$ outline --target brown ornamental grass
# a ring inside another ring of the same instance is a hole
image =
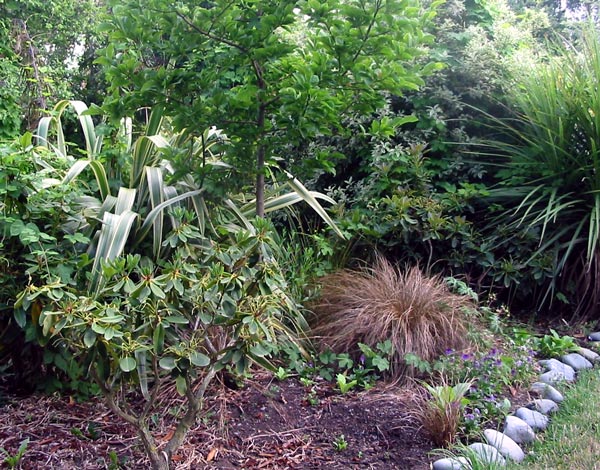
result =
[[[401,271],[382,257],[378,257],[373,267],[367,267],[357,270],[342,270],[322,278],[320,299],[311,307],[315,314],[315,322],[312,332],[323,349],[329,348],[336,353],[357,352],[357,343],[364,343],[373,348],[379,343],[389,339],[393,346],[389,379],[400,380],[414,373],[404,360],[405,354],[412,353],[427,361],[432,361],[449,349],[460,350],[467,347],[467,324],[469,316],[466,312],[474,307],[469,298],[452,293],[440,276],[426,276],[417,266]]]

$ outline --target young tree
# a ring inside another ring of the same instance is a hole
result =
[[[202,128],[213,125],[223,128],[234,144],[232,160],[240,169],[248,171],[253,160],[256,179],[256,210],[258,215],[264,215],[265,168],[278,157],[290,161],[290,156],[278,153],[284,144],[299,143],[318,135],[343,132],[343,118],[353,112],[370,113],[384,102],[384,91],[399,95],[407,89],[416,89],[422,82],[421,75],[434,66],[421,66],[414,60],[432,38],[425,30],[435,13],[438,1],[424,7],[418,0],[270,0],[236,1],[220,0],[200,2],[184,0],[174,4],[165,0],[152,0],[145,2],[111,0],[112,15],[107,21],[110,43],[99,60],[105,67],[112,94],[105,105],[117,118],[148,104],[163,104],[178,128]],[[324,159],[317,163],[327,169],[331,164]]]

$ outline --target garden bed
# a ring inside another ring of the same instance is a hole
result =
[[[243,389],[233,390],[219,385],[207,404],[207,414],[190,433],[185,443],[174,458],[176,469],[204,468],[225,469],[319,469],[428,469],[433,444],[418,430],[419,424],[413,413],[414,393],[408,389],[377,388],[365,393],[341,395],[325,382],[318,384],[316,396],[308,400],[306,387],[293,378],[281,382],[272,380],[266,376],[250,381]],[[21,464],[23,469],[147,469],[148,465],[133,429],[115,419],[100,400],[93,399],[85,403],[78,403],[69,398],[34,395],[26,398],[5,396],[0,410],[0,446],[13,456],[24,439],[29,439]],[[179,399],[161,403],[165,414],[156,417],[157,434],[167,437],[173,428],[173,417],[180,405]]]

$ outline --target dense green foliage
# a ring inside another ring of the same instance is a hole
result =
[[[60,0],[49,2],[38,0],[8,0],[0,3],[0,76],[2,80],[0,108],[0,138],[17,136],[21,126],[30,130],[34,129],[40,116],[58,100],[79,95],[99,78],[91,75],[90,65],[80,61],[85,55],[86,48],[92,50],[97,37],[95,29],[98,20],[97,11],[100,4],[94,0],[85,0],[74,2],[67,0]]]
[[[261,215],[265,167],[278,159],[294,165],[294,153],[288,149],[308,144],[311,138],[324,134],[343,133],[342,118],[354,112],[369,114],[382,104],[384,90],[398,95],[423,83],[420,75],[434,68],[435,64],[424,66],[413,60],[433,38],[424,29],[433,18],[435,5],[426,8],[411,0],[343,1],[314,2],[310,1],[242,2],[214,1],[199,5],[194,2],[184,2],[174,5],[163,0],[155,0],[142,5],[137,2],[113,2],[111,18],[104,27],[109,33],[110,43],[99,60],[106,68],[112,94],[106,105],[117,118],[150,104],[161,104],[173,118],[175,128],[190,127],[190,123],[203,128],[214,125],[226,131],[233,144],[228,161],[248,172],[257,172],[257,209]],[[332,170],[334,162],[323,152],[310,155],[309,167]]]
[[[600,295],[598,245],[600,234],[600,202],[598,173],[600,145],[600,105],[596,91],[600,68],[600,50],[598,34],[588,29],[580,40],[560,47],[557,56],[531,70],[518,70],[512,82],[512,92],[508,98],[516,111],[513,119],[506,121],[492,120],[499,132],[506,135],[505,140],[488,142],[491,154],[497,148],[508,160],[500,160],[502,167],[498,174],[500,186],[491,193],[492,200],[504,208],[494,222],[507,223],[507,228],[515,234],[523,233],[533,238],[537,244],[525,259],[521,256],[517,262],[523,266],[545,265],[544,288],[536,296],[538,306],[558,299],[570,304],[577,314],[587,318],[594,311]],[[499,243],[513,243],[510,238]]]
[[[0,372],[25,387],[103,395],[113,412],[136,427],[153,467],[163,469],[198,415],[206,388],[218,373],[245,373],[253,363],[269,368],[274,359],[282,376],[295,369],[313,392],[315,374],[336,378],[341,393],[372,385],[375,376],[454,370],[452,386],[475,379],[473,361],[484,365],[486,379],[468,394],[465,412],[479,410],[478,425],[492,416],[482,405],[503,386],[526,379],[525,365],[513,363],[509,355],[525,346],[505,340],[510,350],[463,356],[459,351],[437,358],[447,345],[461,349],[470,329],[448,321],[449,294],[432,306],[430,293],[421,305],[407,294],[426,291],[428,278],[441,286],[442,273],[465,293],[484,294],[527,312],[556,313],[574,320],[598,320],[595,308],[600,296],[599,98],[600,38],[594,26],[583,27],[552,2],[375,0],[117,1],[56,2],[0,0],[0,362]],[[157,452],[149,417],[157,396],[172,381],[189,406],[163,456]],[[391,280],[415,279],[391,284],[376,275],[367,288],[331,275],[336,287],[317,303],[317,278],[336,269],[372,261],[382,253],[403,268],[387,265]],[[302,305],[320,304],[336,314],[326,336],[336,352],[299,347]],[[351,321],[357,290],[387,304],[389,321],[375,339],[358,330],[383,318],[371,297],[362,300],[369,317]],[[407,311],[438,325],[436,335],[419,334]],[[594,3],[566,2],[586,18],[598,15]],[[566,348],[556,335],[541,339],[540,349]],[[443,343],[440,324],[461,341]],[[127,399],[142,396],[143,410],[130,406]],[[87,105],[71,98],[84,96],[98,102]]]

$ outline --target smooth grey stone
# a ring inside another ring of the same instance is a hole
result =
[[[600,341],[600,332],[594,332],[589,335],[588,338],[590,341],[594,341],[595,342]]]
[[[444,458],[436,460],[432,465],[432,470],[460,470],[469,468],[467,459],[464,457],[459,457],[457,458]]]
[[[520,462],[525,459],[525,454],[519,445],[515,441],[505,434],[492,429],[486,429],[484,432],[484,436],[487,442],[498,450],[501,455],[516,462]]]
[[[550,384],[539,382],[535,382],[530,389],[531,392],[540,394],[544,399],[548,399],[553,401],[556,403],[561,403],[564,399],[563,395]]]
[[[507,416],[505,419],[505,424],[503,433],[519,444],[528,443],[535,441],[535,434],[531,426],[521,419],[515,416]]]
[[[561,361],[566,364],[570,366],[575,370],[589,369],[593,367],[593,364],[580,354],[576,353],[570,353],[561,357]]]
[[[565,377],[564,380],[570,382],[575,380],[575,370],[570,366],[556,359],[550,359],[546,360],[542,360],[538,361],[538,364],[550,371],[557,372],[561,374]]]
[[[506,462],[504,458],[496,448],[488,444],[480,443],[475,443],[468,446],[471,449],[477,454],[481,461],[481,463],[488,464],[493,464],[501,466],[505,466]]]
[[[579,348],[576,352],[585,357],[588,361],[593,362],[591,363],[600,361],[600,355],[590,349],[586,348]]]
[[[537,411],[545,415],[549,415],[551,413],[557,412],[559,408],[557,403],[549,399],[536,399],[526,406]]]
[[[515,412],[516,416],[526,422],[532,429],[537,430],[545,430],[549,423],[549,418],[541,413],[540,412],[523,407],[521,407]]]
[[[564,375],[560,372],[555,370],[551,370],[540,375],[539,380],[549,385],[555,385],[563,381],[568,382],[573,382],[575,378],[569,379]]]

